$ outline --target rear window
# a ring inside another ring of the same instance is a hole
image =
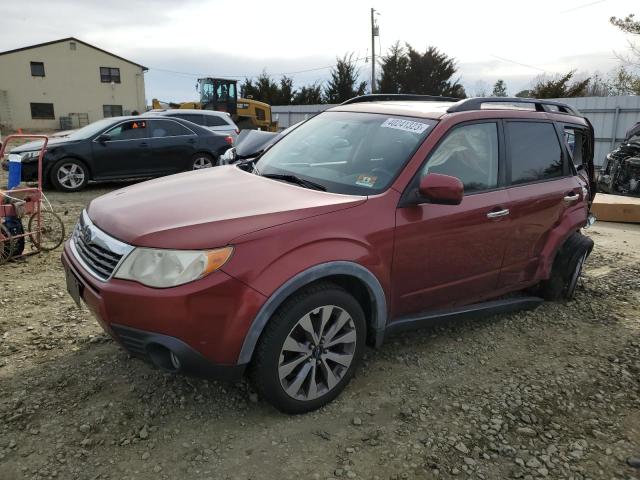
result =
[[[507,148],[509,154],[511,166],[511,184],[521,184],[557,178],[563,175],[562,157],[560,144],[553,124],[540,122],[507,122],[506,134]]]
[[[218,116],[212,115],[204,115],[204,125],[210,127],[229,126],[229,124],[222,118]]]

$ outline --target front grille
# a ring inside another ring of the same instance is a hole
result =
[[[123,258],[135,248],[130,245],[122,242],[108,235],[93,224],[86,211],[83,211],[73,233],[71,240],[71,249],[75,256],[86,270],[92,275],[100,280],[105,281],[109,279]]]
[[[74,230],[74,241],[77,252],[86,265],[99,277],[103,280],[107,280],[111,275],[123,256],[113,252],[94,243],[87,243],[80,233],[80,229]]]

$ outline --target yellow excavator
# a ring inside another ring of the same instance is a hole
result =
[[[238,97],[237,80],[233,80],[218,78],[206,77],[198,79],[198,89],[200,96],[200,102],[185,102],[181,103],[163,102],[157,99],[152,100],[152,109],[172,108],[183,109],[202,109],[228,112],[240,129],[256,129],[273,132],[277,132],[277,123],[272,120],[271,106],[266,103],[257,101],[251,98],[244,98]]]

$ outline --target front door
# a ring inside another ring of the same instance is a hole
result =
[[[397,317],[475,302],[491,296],[496,289],[510,228],[510,218],[506,205],[509,197],[501,185],[503,172],[499,138],[499,123],[494,121],[459,125],[449,132],[430,155],[418,175],[436,173],[454,176],[461,180],[466,191],[461,205],[437,205],[428,203],[398,208],[397,212],[392,279],[393,289],[393,316]]]
[[[150,143],[147,121],[143,119],[137,119],[122,122],[95,138],[92,143],[93,159],[93,173],[96,178],[121,178],[142,176],[148,173],[147,164],[149,159]]]

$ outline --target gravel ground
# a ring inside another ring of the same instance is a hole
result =
[[[336,402],[314,413],[295,417],[282,415],[260,400],[245,382],[234,385],[167,375],[126,354],[103,333],[85,308],[78,309],[66,293],[59,251],[38,255],[0,267],[0,479],[252,479],[343,478],[390,479],[471,478],[640,479],[640,468],[631,466],[640,453],[640,227],[601,223],[589,231],[596,244],[574,302],[545,304],[533,311],[449,324],[391,338],[380,350],[369,350],[356,378]],[[49,194],[70,231],[83,205],[90,199],[120,185],[106,185],[72,195]]]

